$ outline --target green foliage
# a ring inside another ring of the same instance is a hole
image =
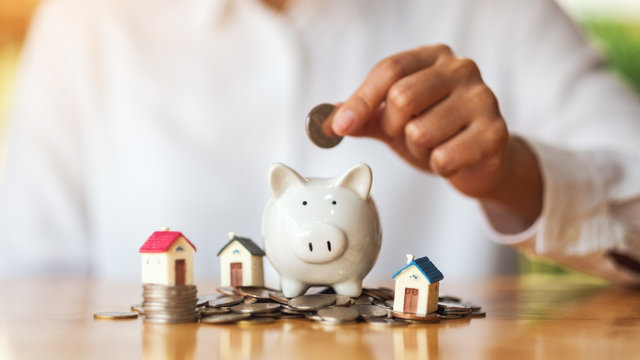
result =
[[[636,91],[640,93],[640,20],[635,22],[593,18],[589,18],[581,22],[582,27],[588,35],[603,52],[613,70],[629,83]]]

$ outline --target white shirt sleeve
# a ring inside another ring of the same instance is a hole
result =
[[[550,0],[528,2],[534,3],[528,16],[523,16],[518,48],[520,61],[513,75],[519,83],[519,112],[525,124],[516,124],[512,132],[524,137],[537,155],[543,176],[544,186],[543,212],[537,222],[524,232],[517,234],[503,234],[489,225],[490,231],[497,242],[510,245],[534,254],[543,256],[586,272],[615,281],[639,281],[640,268],[635,268],[640,258],[640,135],[640,103],[637,97],[614,78],[607,70],[600,56],[592,50],[564,13]]]
[[[55,2],[45,2],[36,13],[23,53],[17,77],[14,102],[8,120],[6,152],[0,189],[0,229],[3,249],[0,253],[0,273],[31,273],[87,271],[87,249],[84,234],[83,207],[83,174],[82,127],[75,113],[74,95],[70,93],[74,63],[68,51],[68,23],[58,20],[65,17],[64,10]]]

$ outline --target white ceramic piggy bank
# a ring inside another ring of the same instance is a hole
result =
[[[372,182],[371,168],[364,164],[357,164],[340,177],[329,179],[305,179],[294,170],[283,164],[275,164],[270,168],[269,179],[272,196],[267,205],[263,217],[262,232],[266,255],[280,276],[283,295],[290,297],[302,295],[311,285],[329,285],[338,293],[353,297],[359,296],[362,288],[362,281],[376,261],[381,245],[381,231],[377,212],[369,193]]]

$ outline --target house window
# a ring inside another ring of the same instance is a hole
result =
[[[241,252],[237,249],[235,249],[235,251],[234,249],[232,253],[234,254],[238,254]]]
[[[184,250],[182,246],[178,246],[176,249],[177,252],[182,252]]]

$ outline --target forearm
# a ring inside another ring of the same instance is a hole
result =
[[[510,234],[522,232],[534,223],[542,212],[543,194],[543,182],[540,167],[533,151],[525,141],[518,137],[511,136],[508,142],[503,161],[503,166],[506,170],[502,176],[501,181],[488,193],[482,196],[479,200],[492,226],[501,233]]]

